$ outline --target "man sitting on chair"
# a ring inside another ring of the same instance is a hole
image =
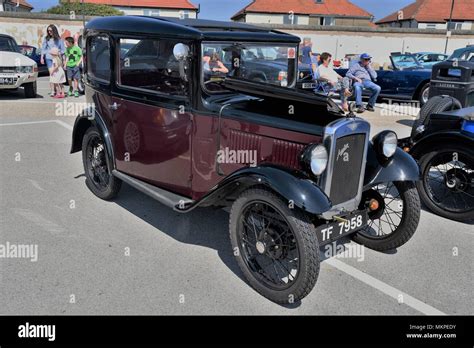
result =
[[[357,110],[358,113],[363,113],[365,109],[362,102],[362,97],[363,89],[369,89],[372,93],[369,100],[366,110],[374,112],[374,107],[378,97],[381,91],[381,87],[373,82],[377,79],[377,74],[371,66],[371,60],[372,58],[369,54],[365,53],[360,56],[360,61],[352,66],[347,73],[346,76],[354,80],[355,81],[354,86],[356,98]]]
[[[343,108],[347,113],[348,109],[347,97],[353,95],[350,91],[350,79],[346,77],[344,78],[335,72],[333,68],[330,65],[333,56],[329,53],[325,52],[321,54],[320,59],[321,64],[317,68],[317,75],[319,76],[319,80],[326,82],[330,85],[332,90],[340,91],[340,96]]]

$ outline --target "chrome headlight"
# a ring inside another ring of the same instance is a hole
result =
[[[33,66],[17,66],[16,68],[16,72],[19,73],[33,73]]]
[[[318,176],[322,174],[325,170],[327,166],[328,162],[328,153],[326,149],[323,145],[312,145],[306,149],[302,156],[302,161],[303,165],[307,171],[311,171],[314,175]]]
[[[392,158],[395,153],[397,149],[398,145],[398,139],[396,133],[392,131],[383,131],[374,137],[373,142],[378,154],[383,156],[386,158]]]

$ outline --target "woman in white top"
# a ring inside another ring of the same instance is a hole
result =
[[[326,52],[321,54],[320,59],[321,63],[317,69],[317,71],[320,80],[324,81],[330,84],[334,90],[339,90],[343,108],[347,113],[348,109],[347,97],[351,96],[352,94],[350,90],[350,79],[346,77],[343,77],[336,73],[330,65],[332,59],[332,55]]]

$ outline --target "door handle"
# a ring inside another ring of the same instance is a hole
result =
[[[122,105],[121,104],[117,104],[115,101],[112,105],[108,105],[109,109],[114,110],[114,111],[120,109],[118,108]]]

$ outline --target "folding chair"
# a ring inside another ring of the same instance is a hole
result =
[[[316,68],[314,70],[312,66],[311,69],[312,77],[316,85],[316,87],[313,92],[317,93],[324,94],[328,96],[337,94],[335,89],[330,85],[328,81],[322,78],[321,77],[318,72]]]

